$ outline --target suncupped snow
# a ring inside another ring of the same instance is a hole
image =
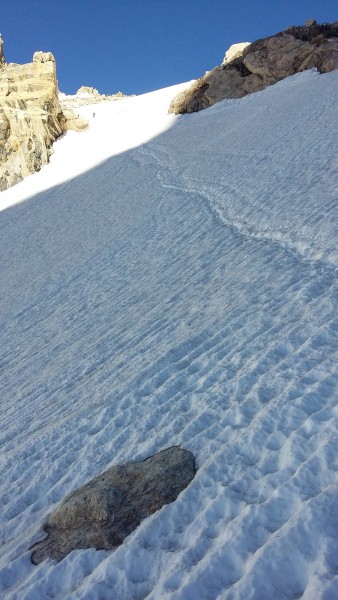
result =
[[[88,132],[70,133],[57,142],[50,165],[0,196],[3,207],[22,201],[0,213],[1,390],[0,527],[0,596],[7,600],[81,599],[151,600],[264,600],[279,599],[334,600],[338,593],[338,437],[337,433],[338,343],[338,179],[338,138],[337,125],[338,71],[324,75],[302,73],[244,99],[224,101],[208,110],[181,118],[165,114],[177,88],[81,110],[91,119]],[[43,536],[43,522],[65,496],[112,465],[144,458],[175,444],[181,445],[196,455],[198,474],[177,499],[144,521],[115,552],[77,550],[58,563],[46,559],[38,567],[31,565],[29,548]]]

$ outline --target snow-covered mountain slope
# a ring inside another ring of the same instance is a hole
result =
[[[51,158],[51,163],[33,177],[28,177],[18,185],[1,194],[0,211],[50,187],[64,182],[86,172],[106,159],[126,151],[147,142],[167,129],[175,122],[175,117],[167,114],[168,109],[172,96],[191,84],[188,82],[136,97],[131,97],[115,102],[89,105],[77,108],[77,112],[87,120],[90,125],[89,130],[81,133],[70,131],[56,142],[53,147],[54,153]]]
[[[323,76],[309,71],[241,100],[225,101],[202,113],[176,118],[165,114],[176,88],[96,108],[88,133],[68,134],[56,144],[51,165],[0,196],[4,207],[23,200],[0,214],[1,389],[0,526],[0,596],[6,600],[73,599],[159,600],[289,600],[297,598],[331,600],[338,598],[338,406],[338,289],[337,280],[338,254],[338,71]],[[42,536],[42,521],[64,496],[111,465],[144,457],[178,443],[195,453],[199,470],[193,482],[176,500],[145,521],[114,553],[84,549],[71,554],[59,564],[48,560],[36,567],[31,564],[29,547]]]

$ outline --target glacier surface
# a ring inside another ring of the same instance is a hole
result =
[[[109,104],[80,109],[90,120],[89,130],[80,134],[70,132],[57,142],[51,164],[0,196],[0,238],[0,391],[1,426],[0,437],[0,597],[6,600],[86,599],[151,600],[267,600],[275,599],[335,600],[338,596],[338,309],[338,72],[322,75],[310,70],[241,100],[226,100],[201,113],[176,118],[165,113],[179,86]],[[76,550],[58,564],[48,560],[36,567],[31,562],[29,547],[43,536],[42,524],[54,507],[69,493],[114,464],[141,459],[171,445],[182,445],[197,456],[198,475],[176,501],[149,518],[114,552]]]

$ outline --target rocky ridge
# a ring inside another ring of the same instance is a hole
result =
[[[226,98],[230,99],[239,98],[260,90],[298,72],[308,69],[315,68],[321,73],[326,73],[338,68],[338,21],[331,24],[318,24],[313,20],[308,20],[304,26],[291,27],[273,36],[258,40],[239,50],[240,54],[225,60],[223,64],[211,70],[174,98],[169,109],[169,113],[180,114],[196,112],[209,107]]]
[[[79,131],[87,128],[87,122],[72,111],[67,113],[62,109],[58,96],[58,89],[55,60],[50,52],[35,52],[32,63],[22,64],[6,63],[3,51],[3,41],[0,35],[0,192],[20,181],[28,175],[40,170],[42,166],[48,163],[52,150],[52,143],[68,129]]]
[[[102,94],[95,88],[87,86],[81,86],[77,92],[73,95],[67,95],[59,92],[59,97],[60,103],[63,109],[73,108],[77,108],[83,106],[105,102],[118,101],[132,96],[128,96],[124,94],[120,91],[116,93],[111,95],[107,94]]]

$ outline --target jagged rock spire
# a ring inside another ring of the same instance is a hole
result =
[[[5,64],[5,58],[3,52],[3,41],[1,33],[0,34],[0,66],[4,64]]]

